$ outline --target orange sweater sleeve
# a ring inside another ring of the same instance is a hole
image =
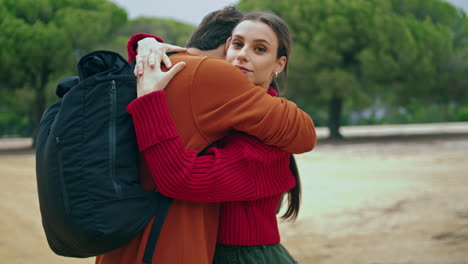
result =
[[[304,153],[313,149],[316,142],[316,134],[313,122],[309,115],[297,107],[294,103],[279,97],[273,97],[267,94],[265,89],[254,85],[240,70],[225,61],[214,58],[206,58],[197,68],[193,78],[191,99],[192,109],[194,113],[194,118],[199,130],[204,136],[216,134],[216,131],[239,130],[256,137],[268,145],[276,146],[290,153]]]

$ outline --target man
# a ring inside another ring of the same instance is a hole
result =
[[[276,146],[292,153],[299,153],[310,151],[315,145],[316,136],[313,123],[309,116],[299,109],[292,103],[284,99],[269,96],[263,88],[254,86],[242,72],[224,60],[205,56],[225,57],[224,45],[238,21],[242,18],[242,14],[230,7],[207,15],[188,41],[188,53],[180,53],[169,57],[172,63],[185,62],[185,68],[173,78],[166,89],[167,101],[176,126],[187,148],[199,151],[224,136],[233,129],[245,132],[258,138],[267,144]],[[165,264],[208,264],[212,262],[216,242],[219,208],[219,204],[201,204],[175,200],[170,208],[158,241],[152,263]],[[140,235],[123,247],[96,258],[96,264],[118,264],[141,263],[151,225],[151,222]],[[130,39],[128,47],[129,60],[134,60],[138,41],[150,35],[138,34]],[[144,187],[151,190],[156,190],[145,163],[143,161],[141,179]],[[147,103],[150,110],[152,101]]]

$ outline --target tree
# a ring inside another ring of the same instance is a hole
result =
[[[126,43],[131,35],[141,32],[160,36],[166,43],[180,46],[184,46],[191,33],[196,28],[192,25],[188,24],[171,19],[141,17],[128,21],[128,23],[120,29],[115,40],[111,43],[104,44],[99,48],[116,51],[121,54],[126,54]]]
[[[457,21],[464,26],[463,12],[459,12],[450,4],[440,0],[298,0],[291,2],[284,0],[240,0],[239,4],[240,10],[269,9],[286,20],[292,32],[295,44],[293,56],[291,60],[290,85],[296,90],[293,94],[299,99],[300,104],[313,104],[315,108],[324,107],[325,102],[328,106],[328,125],[331,138],[342,138],[339,129],[342,116],[342,110],[345,103],[352,105],[370,105],[378,98],[405,104],[421,97],[426,99],[433,98],[441,81],[439,74],[455,54],[453,28]]]
[[[468,79],[465,75],[468,64],[468,20],[465,12],[444,1],[436,0],[414,0],[410,1],[398,0],[392,0],[393,5],[396,13],[403,16],[412,16],[421,21],[430,21],[434,25],[438,27],[442,27],[448,31],[449,36],[446,42],[447,46],[431,44],[432,49],[431,52],[435,54],[434,58],[439,59],[434,63],[437,64],[434,76],[434,84],[431,88],[431,93],[422,95],[425,103],[440,103],[461,102],[466,99],[468,88]],[[434,37],[428,26],[424,30],[420,30],[416,36],[424,41],[429,41],[434,42],[440,38]],[[444,48],[438,50],[436,46]]]
[[[80,1],[68,0],[3,0],[0,4],[0,54],[2,61],[0,70],[1,88],[5,89],[28,88],[32,94],[34,99],[30,109],[30,120],[35,133],[42,114],[45,108],[46,88],[49,81],[72,69],[79,58],[86,53],[90,51],[101,42],[107,40],[109,36],[127,21],[126,11],[107,0],[84,0]]]

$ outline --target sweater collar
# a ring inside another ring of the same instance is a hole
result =
[[[278,94],[275,89],[271,86],[270,86],[267,92],[268,94],[274,97],[278,97]]]

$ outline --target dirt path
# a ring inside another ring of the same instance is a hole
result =
[[[322,145],[312,152],[301,156],[299,160],[303,181],[304,194],[303,211],[297,224],[281,224],[284,243],[301,263],[340,264],[344,263],[371,264],[407,264],[411,263],[432,264],[468,264],[468,138],[464,139],[448,139],[424,140],[409,142],[396,142],[386,141],[378,143],[334,145]]]
[[[284,223],[280,225],[283,242],[301,264],[468,264],[468,137],[399,141],[382,141],[350,142],[343,144],[328,143],[319,145],[313,152],[297,156],[303,183],[303,205],[299,220],[295,223]],[[33,153],[23,150],[0,154],[0,262],[9,264],[34,262],[40,264],[69,263],[93,263],[92,259],[69,259],[56,256],[48,249],[41,225],[36,192]]]

